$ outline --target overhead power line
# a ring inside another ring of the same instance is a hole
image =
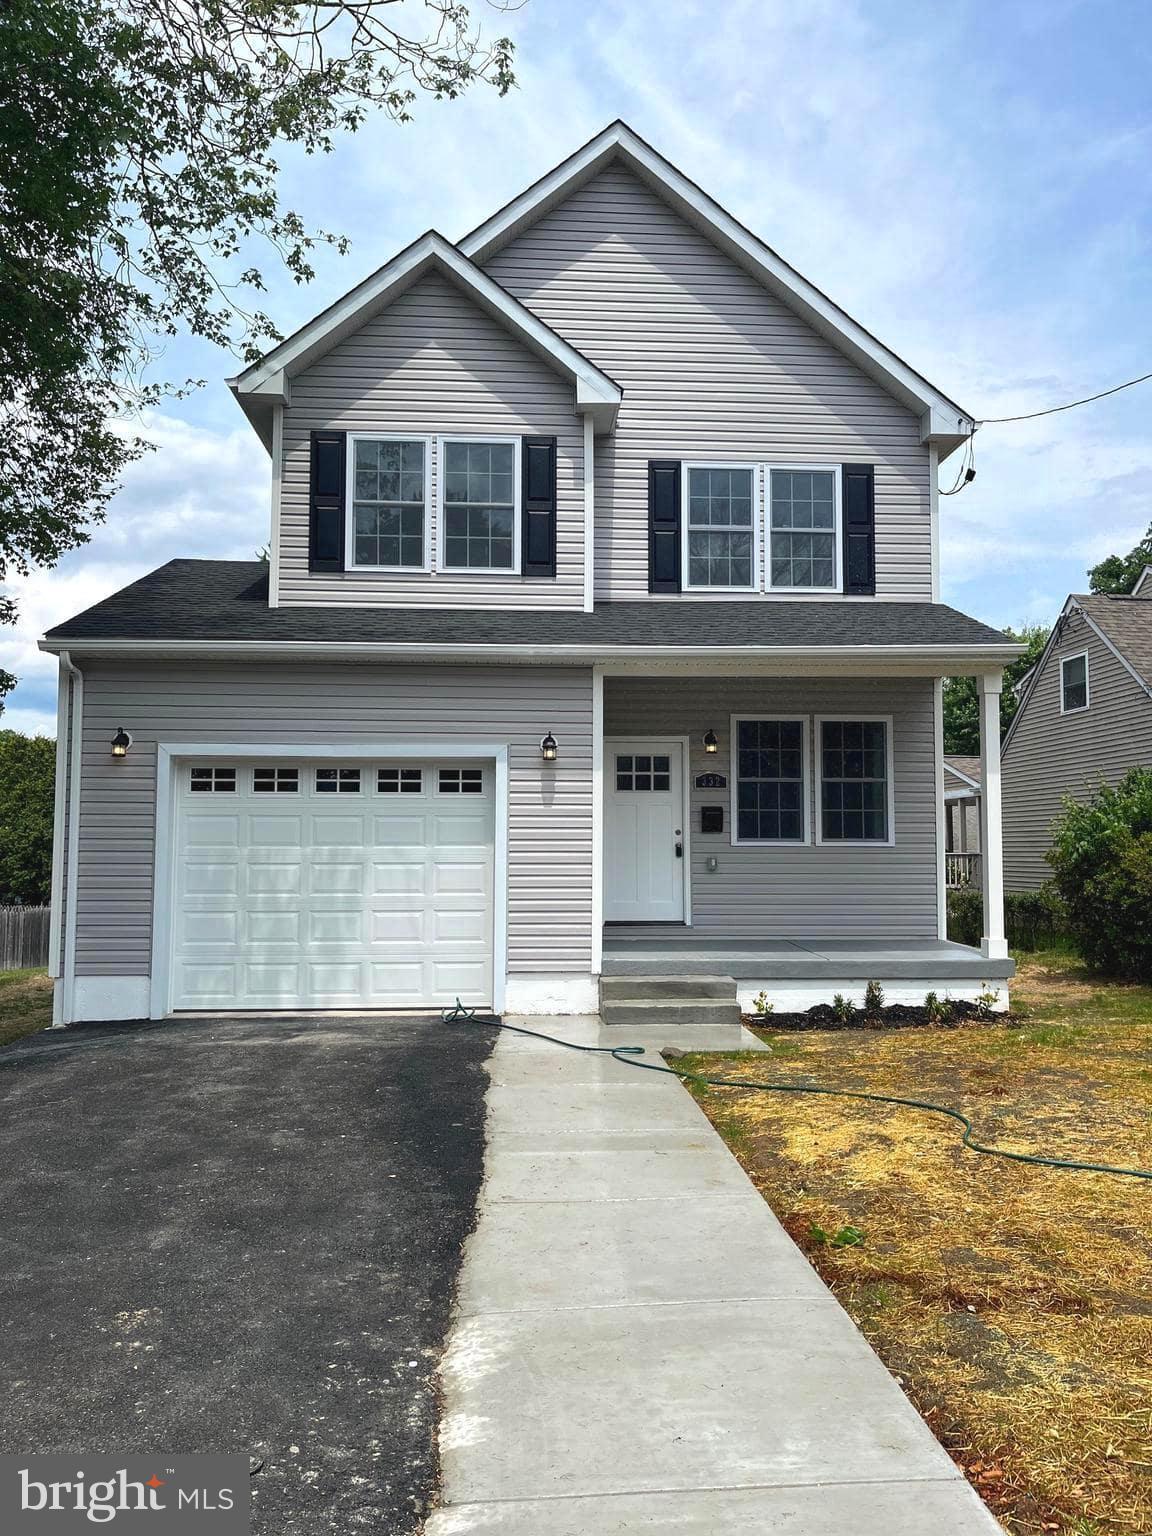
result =
[[[975,426],[1010,423],[1033,419],[1066,411],[1112,395],[1152,379],[1152,371],[1095,394],[1057,406],[1034,412],[1000,418],[982,418]]]

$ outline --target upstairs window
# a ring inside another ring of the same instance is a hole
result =
[[[1062,658],[1060,666],[1061,686],[1061,713],[1076,712],[1087,708],[1089,703],[1088,660],[1087,651],[1076,655]]]
[[[891,729],[888,720],[823,720],[819,721],[820,785],[820,840],[824,842],[891,842]]]
[[[351,436],[349,442],[352,520],[352,553],[354,566],[378,569],[427,570],[426,545],[426,441],[419,439]]]
[[[838,591],[839,499],[839,473],[831,469],[810,469],[772,468],[769,472],[769,528],[768,579],[770,588],[821,591]]]
[[[441,439],[441,569],[457,571],[514,571],[518,570],[519,480],[519,441],[510,439],[446,439]]]
[[[755,493],[756,471],[752,466],[714,466],[686,465],[684,476],[686,559],[687,587],[727,590],[752,590],[757,586]]]

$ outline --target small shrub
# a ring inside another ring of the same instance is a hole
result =
[[[1053,884],[1049,883],[1036,892],[1009,892],[1005,898],[1005,926],[1008,943],[1013,950],[1023,951],[1063,948],[1067,946],[1069,921],[1065,906]],[[980,888],[969,886],[947,892],[948,936],[953,942],[979,947],[983,932],[983,898]]]
[[[985,1020],[990,1019],[994,1016],[1000,997],[999,990],[986,990],[977,996],[974,1003],[979,1018]]]
[[[753,1005],[756,1015],[763,1017],[772,1013],[774,1009],[774,1005],[769,1001],[766,992],[761,990],[754,1000]]]
[[[929,991],[925,996],[923,1007],[929,1023],[936,1025],[948,1023],[952,1019],[954,1011],[952,1001],[946,997],[941,999],[935,991]]]
[[[1152,908],[1152,769],[1134,767],[1115,788],[1103,785],[1085,805],[1066,799],[1062,813],[1053,826],[1053,845],[1047,856],[1054,872],[1054,882],[1067,910],[1069,928],[1088,967],[1131,980],[1152,981],[1152,927],[1148,915]]]
[[[983,921],[982,892],[978,887],[966,886],[958,889],[950,889],[947,894],[948,937],[954,942],[972,946],[979,946],[982,937]]]
[[[885,995],[882,987],[876,980],[869,980],[866,985],[864,1000],[864,1009],[867,1014],[876,1014],[883,1008],[885,1001]]]
[[[845,1023],[851,1020],[856,1012],[855,1006],[843,994],[837,993],[833,998],[831,1005],[831,1010],[834,1017],[838,1022]]]

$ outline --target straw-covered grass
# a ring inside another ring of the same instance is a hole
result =
[[[959,1146],[959,1127],[936,1117],[894,1107],[715,1088],[696,1095],[756,1184],[1008,1530],[1086,1536],[1152,1532],[1152,1183],[1028,1166],[972,1154]],[[1152,1169],[1152,988],[1103,985],[1084,976],[1067,956],[1038,956],[1022,966],[1012,1005],[1027,1017],[951,1030],[853,1031],[776,1037],[773,1055],[694,1056],[676,1064],[712,1074],[797,1079],[938,1100],[960,1108],[975,1121],[977,1139],[1018,1149]]]

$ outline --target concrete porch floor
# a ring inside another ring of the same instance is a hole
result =
[[[604,928],[602,973],[606,975],[727,975],[739,979],[866,981],[874,977],[892,980],[927,977],[942,983],[1007,979],[1016,974],[1013,960],[985,960],[978,949],[940,939],[883,939],[853,938],[757,939],[704,936],[681,924],[609,925]]]
[[[427,1522],[426,1536],[741,1536],[777,1530],[812,1536],[995,1536],[997,1525],[863,1338],[789,1238],[684,1088],[675,1079],[504,1033],[489,1061],[488,1148],[478,1227],[466,1250],[455,1323],[442,1371],[444,1407],[440,1436],[443,1507]],[[586,1018],[548,1022],[549,1033],[586,1044],[685,1044],[680,1029],[665,1039]]]

